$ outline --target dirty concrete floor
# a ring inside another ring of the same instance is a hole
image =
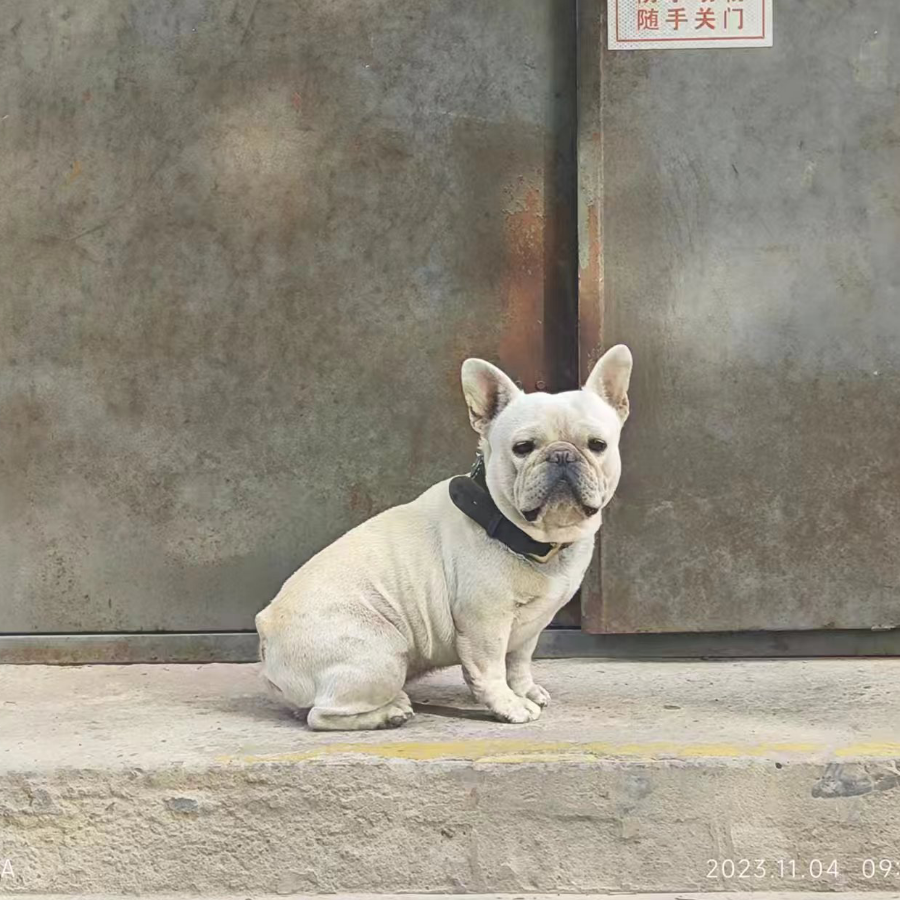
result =
[[[534,670],[555,700],[539,721],[518,727],[494,722],[471,702],[457,668],[434,674],[409,689],[419,715],[401,730],[364,733],[312,733],[263,693],[255,664],[191,666],[0,667],[0,852],[15,868],[14,891],[25,893],[250,896],[338,893],[522,894],[723,890],[748,884],[709,874],[709,860],[766,858],[767,876],[751,888],[777,890],[808,886],[843,891],[897,888],[866,877],[863,860],[895,858],[900,839],[897,795],[900,748],[899,660],[648,662],[574,659],[539,661]],[[778,859],[796,859],[805,877],[811,860],[837,859],[838,875],[817,881],[779,875]]]
[[[900,757],[900,660],[727,661],[606,661],[575,659],[536,662],[536,679],[550,691],[554,700],[538,722],[519,726],[496,723],[470,699],[458,668],[434,673],[409,688],[418,715],[402,729],[370,733],[313,733],[264,693],[256,665],[155,665],[74,667],[0,666],[0,774],[74,768],[149,768],[162,765],[194,766],[230,760],[311,758],[345,752],[414,759],[570,756],[740,760],[762,759],[820,761]]]
[[[731,897],[740,892],[715,892],[640,893],[603,893],[577,894],[578,900],[719,900],[724,897]],[[368,894],[345,894],[331,895],[332,900],[372,900],[374,895],[383,900],[458,900],[459,894],[417,894],[385,893],[376,895]],[[753,892],[753,900],[819,900],[822,892],[800,892],[796,891],[774,892]],[[869,900],[900,900],[900,892],[841,892],[841,900],[855,900],[860,897]],[[139,900],[139,897],[124,895],[82,895],[78,900]],[[560,894],[531,894],[517,893],[513,900],[559,900]],[[511,900],[511,894],[466,894],[466,900]],[[258,895],[248,896],[242,891],[240,900],[284,900],[285,895]],[[58,900],[59,895],[18,895],[19,900]],[[184,895],[152,895],[154,900],[182,900]],[[228,900],[226,895],[218,895],[205,900]],[[320,895],[296,895],[290,895],[297,900],[304,897],[315,897]],[[204,900],[202,896],[194,900]]]

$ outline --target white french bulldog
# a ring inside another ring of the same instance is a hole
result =
[[[619,436],[629,410],[627,394],[633,359],[627,346],[617,344],[599,360],[581,391],[524,394],[500,369],[480,359],[469,359],[462,365],[462,385],[472,425],[479,434],[484,472],[437,483],[411,503],[387,510],[356,527],[308,561],[284,585],[274,601],[256,616],[264,678],[277,697],[297,710],[308,710],[307,725],[320,730],[358,730],[400,726],[414,714],[404,687],[409,679],[431,669],[459,664],[474,697],[503,722],[522,723],[536,719],[551,697],[531,676],[531,658],[541,632],[578,588],[590,561],[603,507],[611,500],[620,476]]]

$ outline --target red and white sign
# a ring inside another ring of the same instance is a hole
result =
[[[608,49],[678,49],[768,47],[773,46],[773,0],[608,0]]]

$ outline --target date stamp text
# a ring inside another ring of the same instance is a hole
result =
[[[710,880],[725,881],[781,880],[814,882],[832,880],[836,881],[846,876],[861,877],[867,880],[900,883],[900,859],[880,858],[870,858],[842,861],[835,858],[814,858],[807,860],[787,858],[725,858],[708,860],[706,876]]]

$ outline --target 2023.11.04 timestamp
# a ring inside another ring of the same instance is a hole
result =
[[[724,858],[707,860],[707,878],[721,881],[765,879],[822,881],[835,880],[847,875],[860,876],[868,880],[900,881],[900,859],[880,858],[868,858],[842,862],[835,858],[800,860],[788,858],[778,858],[770,859]]]

